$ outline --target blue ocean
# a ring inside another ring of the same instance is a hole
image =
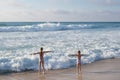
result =
[[[70,57],[67,55],[72,54],[76,54],[79,49],[83,55],[84,54],[89,55],[87,56],[83,56],[82,59],[82,64],[89,64],[99,60],[107,59],[112,58],[119,58],[120,56],[120,22],[0,22],[0,71],[17,71],[34,70],[38,70],[38,55],[29,55],[32,53],[39,52],[41,47],[45,48],[43,49],[46,50],[54,51],[50,53],[46,53],[44,57],[45,61],[45,68],[48,69],[58,69],[67,68],[75,66],[76,62],[76,57]]]

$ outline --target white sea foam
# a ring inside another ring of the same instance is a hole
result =
[[[120,35],[120,31],[118,30],[110,30],[106,31],[106,30],[101,31],[89,30],[91,31],[80,30],[78,31],[72,30],[70,31],[54,31],[36,32],[10,32],[6,33],[4,32],[0,32],[0,70],[5,70],[20,71],[28,69],[38,70],[38,55],[34,56],[29,55],[29,54],[34,52],[38,52],[40,47],[44,47],[44,50],[51,50],[55,52],[46,53],[44,57],[45,59],[45,68],[47,69],[51,69],[68,68],[72,66],[75,66],[76,60],[76,58],[74,57],[70,57],[67,55],[77,53],[78,49],[79,51],[80,49],[83,54],[87,54],[90,56],[82,57],[82,64],[91,63],[97,60],[100,60],[115,57],[120,57],[120,38],[119,40]],[[42,25],[43,26],[48,25],[46,24],[44,25]],[[59,22],[57,25],[59,26]],[[42,26],[40,25],[38,25],[38,26]]]
[[[70,24],[59,23],[55,23],[45,22],[46,23],[42,23],[31,25],[26,25],[22,26],[24,25],[15,26],[17,25],[13,26],[0,26],[0,32],[28,32],[43,31],[55,31],[70,30],[75,30],[82,29],[91,28],[95,26],[91,24],[84,24],[86,23],[82,24],[81,23],[77,24],[72,24],[68,23]]]
[[[28,25],[27,23],[23,25],[22,23],[18,25],[15,23],[12,25],[10,25],[4,24],[8,26],[0,25],[0,32],[34,32],[39,31],[37,32],[42,31],[57,31],[70,30],[74,30],[89,29],[97,29],[102,28],[100,29],[111,28],[119,28],[120,30],[120,23],[111,23],[113,24],[107,23],[81,23],[83,22],[79,23],[81,22],[75,22],[77,23],[73,22],[75,23],[71,22],[72,23],[68,22],[70,23],[66,22],[67,23],[63,22],[58,23],[60,22],[56,23],[58,22],[40,22],[42,23],[32,24],[29,23]]]

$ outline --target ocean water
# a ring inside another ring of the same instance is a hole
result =
[[[82,64],[86,64],[94,62],[100,60],[111,58],[119,58],[120,56],[120,23],[118,22],[0,22],[0,71],[15,71],[34,70],[38,70],[38,55],[30,55],[30,54],[35,52],[39,52],[41,46],[45,49],[43,50],[50,50],[54,52],[46,53],[44,57],[45,61],[45,68],[48,69],[57,69],[68,68],[76,65],[76,57],[70,57],[67,55],[72,54],[76,54],[78,50],[82,50],[81,51],[82,54],[86,54],[89,56],[83,56],[82,59]]]

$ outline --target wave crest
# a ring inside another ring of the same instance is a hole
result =
[[[43,23],[32,25],[18,26],[0,26],[0,32],[27,32],[42,31],[55,31],[70,30],[75,30],[82,29],[91,28],[92,26],[93,25],[85,24],[70,24],[56,23],[50,23],[46,22],[48,23]]]
[[[104,29],[108,28],[106,29],[113,28],[120,28],[120,23],[89,23],[85,22],[87,23],[73,22],[59,22],[61,23],[57,22],[43,22],[45,23],[42,22],[40,23],[34,24],[30,23],[32,24],[28,24],[24,25],[26,24],[22,25],[23,24],[19,25],[11,25],[3,26],[5,25],[0,26],[0,32],[29,32],[44,31],[55,31],[70,30],[74,30],[89,29]]]

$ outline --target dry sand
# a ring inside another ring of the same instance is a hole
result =
[[[84,65],[82,65],[82,74],[76,74],[75,70],[77,69],[73,68],[66,69],[56,70],[50,70],[46,71],[46,74],[45,75],[41,74],[39,74],[36,72],[32,71],[17,73],[13,73],[2,75],[0,75],[0,80],[120,80],[120,58],[115,58],[117,59],[110,59],[98,61],[90,64]]]

